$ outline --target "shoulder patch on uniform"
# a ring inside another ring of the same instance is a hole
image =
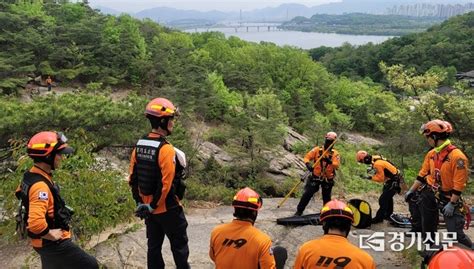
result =
[[[48,200],[48,192],[44,192],[40,191],[38,195],[38,199],[41,200]]]
[[[465,160],[461,159],[458,159],[456,165],[457,165],[457,169],[465,169]]]

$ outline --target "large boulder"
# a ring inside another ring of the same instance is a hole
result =
[[[216,161],[221,165],[225,165],[233,161],[233,158],[226,152],[218,146],[210,142],[207,142],[207,141],[200,144],[199,149],[198,158],[201,160],[208,160],[212,155]]]
[[[290,127],[288,127],[287,130],[287,135],[284,140],[284,145],[283,143],[284,148],[288,151],[292,151],[292,147],[297,143],[307,143],[308,141],[308,139],[304,136],[298,133]]]
[[[362,135],[355,133],[342,133],[341,135],[346,142],[357,145],[363,144],[369,146],[374,146],[381,145],[385,144],[383,142],[372,138],[366,137]]]
[[[279,174],[290,177],[301,176],[304,172],[305,166],[301,157],[289,152],[287,152],[281,156],[271,159],[267,172],[274,174]]]
[[[283,145],[278,147],[275,151],[266,155],[269,162],[269,166],[267,169],[267,176],[281,182],[282,181],[289,177],[298,178],[302,176],[306,170],[302,157],[291,152],[292,147],[297,143],[307,143],[308,139],[291,128],[288,128],[288,133],[284,140]]]

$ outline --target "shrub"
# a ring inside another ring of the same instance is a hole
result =
[[[82,241],[86,240],[110,226],[114,226],[132,217],[135,206],[131,196],[128,184],[125,180],[125,176],[115,171],[105,170],[98,170],[90,145],[82,144],[80,140],[75,146],[76,153],[64,161],[62,167],[54,172],[53,180],[61,187],[61,194],[68,205],[72,207],[75,211],[71,225],[73,233]],[[15,152],[14,155],[18,162],[17,170],[0,178],[2,182],[0,189],[0,201],[5,211],[5,216],[0,221],[0,234],[4,234],[6,239],[12,239],[15,231],[15,215],[18,201],[14,195],[15,190],[22,180],[23,173],[32,166],[32,161],[25,156],[20,156],[21,152]]]

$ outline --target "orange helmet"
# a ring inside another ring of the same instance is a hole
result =
[[[320,217],[320,221],[324,221],[326,219],[334,217],[346,218],[350,220],[351,220],[352,223],[354,219],[352,210],[343,202],[336,199],[333,199],[324,205],[321,211]]]
[[[452,123],[450,123],[446,121],[443,122],[446,124],[447,128],[446,132],[448,133],[452,133],[453,132],[453,128],[451,124]]]
[[[249,210],[258,211],[262,206],[263,202],[261,198],[257,192],[248,187],[245,187],[237,192],[233,199],[232,204],[233,207],[240,208],[251,209]]]
[[[336,133],[331,131],[332,132],[328,132],[325,136],[325,139],[330,140],[336,140],[337,136],[337,134]]]
[[[364,163],[364,158],[368,156],[368,153],[365,151],[361,150],[357,152],[356,155],[356,159],[357,161],[362,163],[363,161]]]
[[[436,254],[429,262],[428,269],[436,269],[457,268],[461,269],[468,268],[474,268],[474,250],[465,249],[455,246],[453,247],[442,251]]]
[[[69,154],[73,152],[74,150],[66,144],[67,140],[63,133],[59,132],[49,131],[44,131],[34,135],[28,142],[27,147],[27,152],[30,157],[46,157],[54,153]]]
[[[174,106],[172,102],[165,98],[155,98],[147,104],[145,111],[145,115],[150,115],[156,117],[171,117],[175,116],[178,112],[177,108]]]
[[[436,119],[428,122],[422,125],[420,129],[420,133],[426,136],[427,136],[433,133],[440,133],[438,134],[447,133],[451,133],[453,129],[451,124],[448,122],[442,120]]]

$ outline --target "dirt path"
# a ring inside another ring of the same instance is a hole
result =
[[[36,85],[28,84],[24,89],[20,90],[20,99],[24,102],[31,102],[35,98],[40,96],[44,96],[53,94],[60,95],[67,93],[73,93],[77,92],[86,91],[77,87],[66,87],[58,86],[52,87],[52,91],[48,91],[47,87],[38,86]],[[131,90],[127,89],[116,89],[109,95],[112,100],[117,101],[121,100],[127,97]]]
[[[289,216],[294,213],[298,200],[290,199],[279,209],[275,208],[282,198],[264,199],[264,206],[257,220],[256,226],[270,235],[276,245],[284,246],[288,251],[289,257],[285,268],[292,268],[298,247],[304,242],[322,235],[322,226],[312,226],[288,227],[275,224],[276,218]],[[126,233],[123,228],[121,233],[114,234],[107,240],[95,246],[90,252],[103,264],[108,268],[146,268],[146,243],[145,228],[142,222],[136,222],[132,227],[128,224]],[[205,208],[186,208],[186,214],[189,224],[188,230],[190,253],[190,262],[193,268],[203,269],[214,268],[212,262],[208,256],[208,245],[211,230],[218,224],[229,222],[232,218],[233,209],[229,206],[219,206],[211,208],[205,205]],[[31,252],[28,246],[24,244],[7,248],[0,246],[0,256],[4,258],[0,262],[0,268],[18,268],[25,264],[30,268],[39,268],[39,261],[37,256]],[[373,256],[379,268],[411,268],[398,252],[387,251],[383,252],[369,251],[368,252]],[[363,234],[369,234],[376,231],[390,232],[395,231],[408,231],[405,229],[395,228],[385,223],[374,225],[369,229],[354,229],[354,236],[350,236],[349,240],[354,244],[358,245],[358,235]],[[166,239],[163,248],[163,255],[168,268],[174,268],[173,260],[168,241]],[[314,213],[320,208],[321,204],[319,196],[317,201],[313,200],[304,213]],[[399,195],[396,199],[396,212],[407,212],[405,205]],[[376,193],[364,195],[364,199],[369,200],[376,210]],[[472,228],[467,233],[474,239],[474,232]],[[345,197],[349,199],[354,197]]]

